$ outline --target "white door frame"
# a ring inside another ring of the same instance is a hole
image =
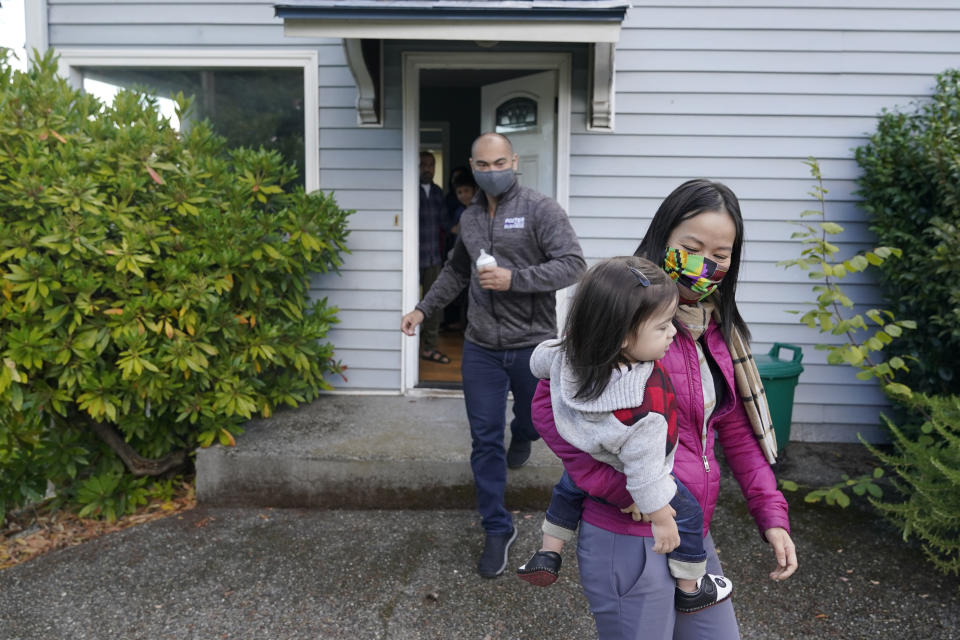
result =
[[[403,166],[402,257],[402,307],[405,312],[413,309],[419,299],[418,229],[419,203],[418,182],[419,170],[418,163],[420,104],[420,71],[424,69],[527,69],[539,71],[556,70],[558,81],[558,103],[556,123],[556,201],[568,211],[571,116],[571,55],[567,53],[469,52],[438,52],[407,52],[403,54],[402,76],[403,98]],[[415,340],[401,334],[401,394],[416,386],[418,379],[418,350],[414,348]]]

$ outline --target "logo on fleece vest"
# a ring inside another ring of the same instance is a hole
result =
[[[504,219],[504,229],[524,229],[525,218],[523,217],[513,217]]]
[[[639,407],[621,409],[613,412],[614,416],[622,423],[629,426],[634,424],[647,415],[650,411],[663,415],[667,423],[666,454],[668,455],[676,448],[678,441],[677,414],[675,393],[671,383],[658,361],[646,383],[643,402]]]

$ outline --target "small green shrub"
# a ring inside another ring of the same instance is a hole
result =
[[[840,248],[828,239],[843,232],[843,226],[826,219],[826,190],[818,160],[810,157],[806,162],[816,183],[810,193],[817,203],[817,208],[801,212],[801,218],[807,219],[796,223],[801,229],[790,236],[801,243],[800,257],[779,261],[777,266],[802,269],[816,284],[812,286],[815,300],[807,311],[789,309],[788,313],[800,315],[800,322],[824,335],[834,337],[814,347],[827,352],[827,364],[846,364],[858,369],[857,379],[876,379],[885,393],[892,398],[910,398],[912,390],[895,379],[897,373],[908,370],[906,363],[898,357],[885,358],[887,347],[917,325],[913,320],[897,320],[893,313],[885,309],[870,309],[862,313],[854,313],[854,301],[844,292],[841,282],[848,275],[881,266],[901,256],[899,248],[881,246],[841,259],[838,255]],[[842,476],[842,481],[831,486],[809,490],[805,495],[805,502],[825,501],[828,505],[849,506],[851,501],[847,491],[852,491],[855,495],[881,497],[883,491],[876,481],[883,476],[882,468],[875,468],[872,473],[853,478]],[[784,490],[795,491],[800,488],[795,482],[784,481],[780,484]]]
[[[892,257],[901,258],[900,249],[879,247],[843,261],[834,259],[839,249],[826,238],[843,230],[841,226],[825,220],[825,191],[817,160],[811,159],[807,162],[817,183],[812,194],[819,203],[819,209],[803,212],[804,217],[820,217],[820,222],[799,223],[804,229],[792,235],[804,245],[800,258],[779,262],[780,266],[801,268],[821,284],[815,285],[816,302],[801,317],[801,321],[824,334],[844,337],[839,344],[821,344],[816,346],[828,351],[828,363],[847,363],[859,369],[858,378],[867,379],[876,378],[889,397],[905,408],[910,419],[903,428],[885,416],[879,416],[892,434],[894,453],[887,453],[861,439],[864,445],[893,473],[893,485],[902,501],[883,501],[883,492],[877,481],[885,475],[881,468],[855,478],[844,475],[840,483],[807,491],[804,500],[845,507],[852,503],[847,491],[865,497],[900,529],[905,540],[912,536],[919,539],[926,555],[937,569],[944,573],[960,574],[960,396],[932,396],[916,392],[897,379],[910,371],[904,359],[888,352],[909,334],[903,329],[916,329],[916,323],[908,320],[896,320],[893,312],[878,308],[854,316],[850,311],[854,304],[842,291],[838,281],[851,272],[862,271],[872,266],[889,267]],[[781,481],[783,490],[795,491],[801,488],[795,482]],[[871,329],[866,320],[873,324],[872,333],[861,334]],[[912,428],[916,422],[923,422],[919,429]]]
[[[902,498],[903,502],[884,502],[872,497],[871,502],[901,530],[904,540],[914,537],[919,539],[927,557],[940,572],[960,575],[960,396],[937,397],[915,394],[909,402],[917,413],[928,416],[921,429],[922,433],[915,437],[906,434],[888,419],[887,425],[893,435],[894,452],[888,454],[867,445],[874,454],[896,474],[894,484]]]
[[[903,375],[902,382],[916,391],[931,394],[960,394],[960,360],[955,355],[960,349],[960,234],[960,70],[948,70],[938,76],[932,98],[917,105],[911,112],[883,111],[879,118],[876,130],[867,143],[856,150],[856,160],[864,172],[858,183],[863,207],[871,217],[871,227],[882,244],[900,247],[904,255],[896,263],[881,266],[881,287],[895,315],[925,319],[916,330],[890,347],[889,353],[911,361],[911,370]]]
[[[809,278],[818,282],[812,288],[816,300],[808,311],[791,310],[787,313],[802,314],[799,321],[824,335],[835,336],[833,340],[815,345],[817,349],[827,351],[828,364],[848,364],[858,369],[857,378],[866,380],[876,378],[885,392],[892,397],[909,397],[912,389],[894,380],[897,371],[905,372],[909,368],[901,357],[886,357],[888,347],[903,336],[905,329],[915,330],[916,321],[905,319],[897,320],[894,313],[885,309],[870,309],[862,313],[853,313],[854,303],[843,291],[839,282],[850,274],[889,264],[892,258],[900,258],[903,252],[897,247],[879,246],[844,259],[838,259],[839,248],[828,240],[829,236],[840,234],[844,229],[840,224],[826,220],[825,199],[827,191],[823,185],[821,170],[816,159],[810,158],[806,162],[816,183],[811,194],[817,200],[818,209],[801,212],[802,218],[819,218],[818,222],[804,221],[796,223],[803,228],[790,236],[804,245],[799,258],[778,261],[777,265],[786,268],[796,267],[807,272]]]
[[[155,101],[134,92],[121,92],[111,106],[71,88],[56,73],[56,61],[49,55],[26,72],[15,72],[0,59],[0,480],[0,522],[6,510],[42,498],[53,481],[61,498],[75,501],[86,513],[117,516],[143,499],[148,489],[140,476],[160,475],[181,465],[192,449],[218,441],[229,445],[248,417],[270,415],[278,405],[297,406],[329,386],[324,377],[342,371],[324,337],[337,316],[324,300],[309,303],[309,274],[337,269],[344,246],[347,215],[329,195],[286,188],[296,176],[275,151],[230,149],[202,122],[179,134],[160,115]],[[180,96],[181,111],[190,105]]]

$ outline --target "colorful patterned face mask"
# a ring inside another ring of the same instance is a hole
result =
[[[698,301],[701,301],[714,292],[727,272],[726,268],[711,260],[699,255],[693,255],[682,249],[667,247],[664,263],[664,271],[675,281],[699,295]]]

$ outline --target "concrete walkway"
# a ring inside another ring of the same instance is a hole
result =
[[[237,506],[381,508],[472,508],[475,500],[470,465],[470,435],[462,396],[452,395],[438,397],[327,395],[294,411],[282,411],[269,420],[252,420],[234,448],[215,446],[197,453],[197,494],[200,501],[208,505]],[[541,508],[562,471],[559,461],[542,442],[536,442],[524,473],[510,474],[508,500],[517,507]]]
[[[558,639],[595,637],[592,620],[578,583],[575,548],[565,548],[562,578],[550,588],[539,589],[515,578],[512,572],[538,546],[542,503],[527,511],[510,502],[520,534],[504,577],[484,581],[473,570],[483,539],[471,502],[456,509],[400,509],[401,502],[430,507],[434,495],[440,505],[463,491],[468,446],[465,423],[445,423],[463,402],[457,399],[361,398],[337,395],[285,416],[287,427],[254,425],[234,450],[211,450],[201,456],[235,457],[240,466],[270,468],[269,490],[248,491],[235,474],[203,479],[206,502],[185,514],[131,528],[0,572],[0,640],[167,639],[305,640],[310,639]],[[800,560],[800,571],[784,584],[769,581],[773,556],[760,540],[735,483],[726,476],[712,529],[727,574],[735,583],[734,599],[744,639],[796,640],[910,638],[929,640],[960,640],[960,580],[936,575],[917,550],[862,504],[845,510],[803,503],[802,494],[790,494],[793,532]],[[790,443],[780,477],[815,485],[835,482],[841,473],[860,474],[873,465],[860,446]],[[531,489],[510,494],[521,498],[549,488],[558,469],[548,453],[537,450],[533,466],[510,472],[509,484]],[[379,510],[270,508],[270,495],[285,503],[323,504],[347,496],[352,481]],[[328,464],[339,468],[336,474],[316,470]],[[284,466],[283,459],[291,449],[299,453]],[[245,500],[251,496],[247,506],[218,506]],[[303,481],[312,486],[282,493]],[[258,437],[264,442],[260,454],[254,454]]]

